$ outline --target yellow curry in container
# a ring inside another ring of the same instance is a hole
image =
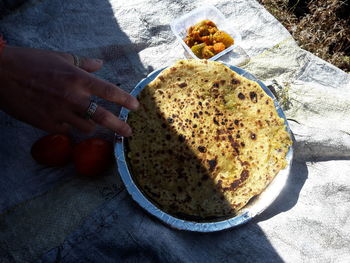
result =
[[[223,31],[219,30],[215,23],[209,20],[204,20],[188,28],[187,36],[183,41],[190,47],[192,52],[199,58],[204,59],[208,59],[221,52],[230,46],[234,44],[234,39],[230,35]]]

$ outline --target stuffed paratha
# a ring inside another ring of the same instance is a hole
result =
[[[130,113],[128,121],[133,130],[133,136],[128,140],[130,167],[138,185],[162,210],[174,215],[186,215],[205,218],[233,215],[240,209],[254,196],[260,194],[273,179],[278,172],[286,166],[285,156],[292,142],[285,128],[284,120],[278,116],[273,101],[258,84],[239,75],[221,63],[202,60],[182,60],[160,73],[156,79],[146,86],[139,96],[139,100],[142,105],[138,111]]]

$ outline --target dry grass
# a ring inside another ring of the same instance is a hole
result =
[[[311,0],[307,1],[297,0],[257,0],[286,27],[298,43],[300,47],[307,50],[345,71],[349,73],[350,69],[350,7],[349,0],[342,1],[340,0]]]

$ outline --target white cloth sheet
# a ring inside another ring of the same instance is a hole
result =
[[[185,57],[184,50],[172,34],[169,24],[177,17],[209,2],[222,11],[243,37],[240,47],[250,59],[239,65],[267,84],[277,81],[282,88],[278,92],[296,140],[294,162],[287,186],[275,202],[262,214],[244,226],[219,233],[203,234],[182,232],[171,229],[149,216],[133,202],[125,190],[114,167],[100,180],[92,181],[77,177],[72,166],[61,168],[42,168],[31,159],[30,150],[32,143],[45,133],[18,121],[0,112],[0,214],[0,262],[27,262],[39,260],[45,262],[125,262],[350,262],[350,76],[344,72],[298,47],[285,28],[261,6],[253,0],[215,0],[211,1],[183,0],[135,0],[131,1],[107,0],[64,1],[58,0],[33,0],[0,20],[0,30],[12,45],[58,50],[103,59],[106,65],[95,75],[118,85],[128,91],[150,72]],[[117,113],[119,107],[99,99],[100,104]],[[112,138],[113,134],[100,128],[95,135]],[[234,59],[227,56],[221,59],[229,64]],[[82,135],[75,135],[76,139],[81,139]]]

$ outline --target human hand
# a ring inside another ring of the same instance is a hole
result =
[[[66,133],[72,126],[84,132],[89,133],[95,129],[96,124],[102,125],[123,136],[130,136],[132,132],[130,127],[124,122],[118,119],[114,114],[99,105],[91,120],[84,117],[90,104],[90,96],[94,95],[119,104],[131,110],[137,109],[139,104],[136,98],[112,84],[97,78],[88,72],[95,72],[102,67],[102,61],[94,59],[80,58],[80,68],[74,66],[74,57],[70,54],[36,49],[6,46],[1,55],[0,60],[0,109],[20,120],[46,131],[56,133]]]

